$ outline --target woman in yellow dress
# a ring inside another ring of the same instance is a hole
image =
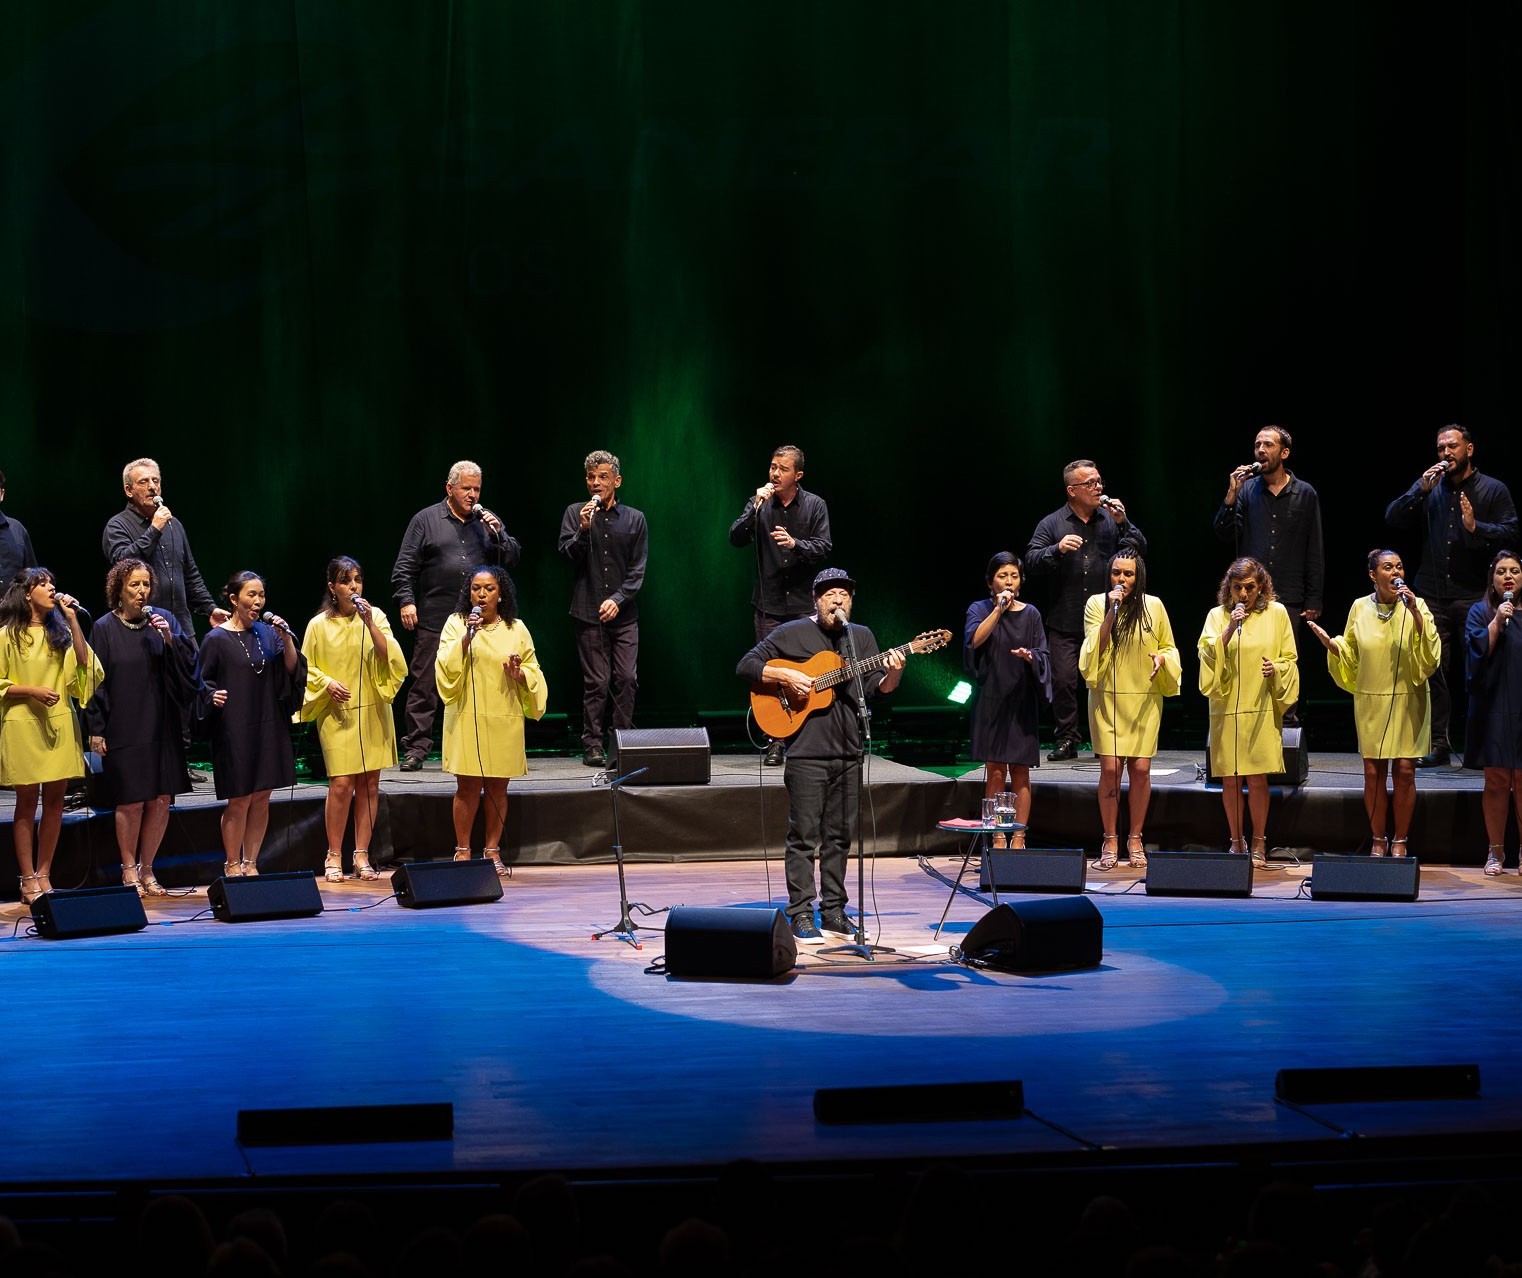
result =
[[[52,889],[50,871],[59,835],[68,780],[84,774],[83,744],[72,700],[82,706],[88,702],[103,678],[103,670],[85,640],[72,596],[58,591],[48,568],[30,567],[17,574],[0,600],[0,785],[15,788],[13,832],[23,902],[29,904]],[[40,794],[41,821],[36,820]]]
[[[1246,557],[1233,561],[1219,585],[1218,604],[1207,616],[1198,643],[1200,691],[1209,698],[1211,763],[1213,774],[1220,778],[1232,853],[1246,853],[1250,850],[1243,834],[1242,787],[1245,779],[1252,826],[1251,857],[1254,867],[1266,866],[1269,797],[1268,775],[1283,771],[1282,723],[1285,710],[1299,699],[1298,658],[1288,611],[1275,600],[1272,578],[1262,563]]]
[[[1368,571],[1375,590],[1353,602],[1343,634],[1334,638],[1312,621],[1307,625],[1328,651],[1328,669],[1338,686],[1353,694],[1359,749],[1363,762],[1365,807],[1371,824],[1371,855],[1408,855],[1408,831],[1414,811],[1416,760],[1430,751],[1430,693],[1428,681],[1441,662],[1441,646],[1428,605],[1416,596],[1405,582],[1402,558],[1392,550],[1376,550],[1368,556]],[[1393,804],[1386,792],[1386,775],[1393,772]],[[1387,841],[1389,810],[1393,806],[1394,837]]]
[[[500,846],[507,808],[507,788],[510,777],[525,775],[524,719],[541,719],[547,705],[547,685],[536,658],[531,634],[517,616],[516,592],[509,576],[499,566],[481,565],[472,574],[441,634],[436,665],[437,688],[444,703],[443,766],[457,778],[452,810],[456,841],[455,860],[469,859],[471,834],[483,792],[486,798],[484,853],[502,878],[509,873],[502,863]]]
[[[1103,841],[1096,869],[1113,869],[1119,856],[1117,828],[1121,763],[1124,759],[1129,781],[1128,806],[1129,817],[1128,854],[1132,868],[1146,868],[1143,826],[1150,799],[1150,761],[1156,750],[1163,698],[1180,692],[1181,662],[1163,601],[1146,594],[1146,564],[1134,551],[1123,547],[1110,560],[1111,591],[1087,599],[1084,614],[1085,638],[1079,654],[1079,670],[1089,687],[1090,740],[1102,767],[1098,798],[1103,825]]]
[[[324,871],[328,882],[343,882],[342,840],[352,806],[354,814],[354,874],[363,881],[380,877],[369,861],[369,847],[378,803],[380,770],[396,765],[397,753],[391,708],[408,668],[384,614],[363,598],[363,571],[357,560],[340,555],[329,562],[322,610],[307,623],[301,649],[308,664],[301,718],[316,725],[330,784],[324,810],[327,847]]]

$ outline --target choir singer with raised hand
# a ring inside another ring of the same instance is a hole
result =
[[[154,861],[166,830],[173,796],[191,790],[181,724],[200,708],[204,692],[197,649],[172,612],[152,606],[156,582],[151,564],[129,557],[114,564],[106,578],[106,596],[110,611],[94,623],[90,640],[104,668],[104,678],[85,711],[92,749],[102,758],[101,796],[103,804],[114,808],[114,823],[124,886],[135,886],[140,896],[166,896],[154,872]]]
[[[804,454],[797,445],[785,444],[774,450],[769,465],[767,483],[757,489],[729,529],[730,545],[740,548],[754,544],[757,570],[752,599],[755,638],[758,643],[780,624],[808,616],[812,612],[811,582],[817,565],[829,555],[832,544],[827,504],[816,494],[803,488]],[[784,742],[770,739],[765,752],[766,766],[779,766],[783,760]]]
[[[75,598],[57,590],[51,571],[34,565],[17,573],[0,599],[0,785],[15,788],[13,834],[22,901],[28,904],[51,890],[50,871],[61,827],[64,799],[69,779],[84,775],[83,746],[72,702],[85,705],[102,679],[102,670],[81,629]],[[36,817],[41,798],[41,821]]]
[[[1404,579],[1403,560],[1394,550],[1371,551],[1366,564],[1374,591],[1353,601],[1342,635],[1333,637],[1314,621],[1307,625],[1326,649],[1329,672],[1338,686],[1353,695],[1356,731],[1363,764],[1364,800],[1371,831],[1371,855],[1408,855],[1408,837],[1415,804],[1415,767],[1431,742],[1431,695],[1428,683],[1441,662],[1441,646],[1428,605],[1413,592]],[[1387,795],[1386,776],[1393,776],[1391,795]],[[1393,807],[1393,839],[1389,826]]]

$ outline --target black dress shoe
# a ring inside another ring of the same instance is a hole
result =
[[[204,772],[193,768],[188,771],[188,778],[194,784],[203,784],[208,782],[212,779]]]
[[[1055,747],[1047,756],[1048,762],[1070,761],[1076,759],[1078,752],[1076,743],[1070,740],[1064,740],[1056,743]]]
[[[594,746],[587,748],[584,752],[582,759],[583,764],[590,767],[606,767],[607,759],[602,748]]]
[[[785,746],[782,740],[773,739],[769,743],[765,752],[764,759],[765,766],[770,767],[782,766],[784,759],[784,752]]]
[[[399,765],[400,770],[404,772],[416,772],[421,770],[423,766],[424,760],[422,756],[411,754],[407,754],[401,761]]]
[[[1439,747],[1417,761],[1417,768],[1425,768],[1448,767],[1451,763],[1451,750],[1447,747]]]

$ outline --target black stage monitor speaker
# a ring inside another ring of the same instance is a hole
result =
[[[1415,857],[1374,857],[1363,855],[1338,855],[1315,853],[1313,857],[1309,891],[1313,899],[1339,901],[1416,901],[1419,893],[1420,873],[1419,863]]]
[[[670,910],[665,931],[665,971],[671,976],[689,977],[774,978],[792,969],[797,961],[797,945],[784,912],[772,907],[677,907]]]
[[[1087,861],[1084,849],[1042,849],[1029,848],[1020,850],[986,850],[981,858],[980,889],[1019,893],[1079,893],[1085,889]]]
[[[1000,969],[1017,972],[1066,970],[1096,967],[1102,962],[1102,916],[1090,900],[1080,897],[1072,899],[1005,903],[994,908],[975,924],[958,950],[963,961],[978,961]]]
[[[245,1146],[298,1146],[451,1140],[453,1133],[453,1108],[450,1102],[255,1110],[237,1111],[237,1140]]]
[[[816,1121],[826,1124],[871,1124],[919,1122],[1006,1120],[1019,1118],[1024,1114],[1023,1085],[1019,1080],[942,1084],[917,1084],[817,1089],[813,1100]]]
[[[1246,854],[1157,851],[1149,854],[1145,882],[1147,895],[1172,896],[1244,898],[1252,896],[1253,869],[1250,857]]]
[[[320,916],[324,907],[313,870],[265,874],[252,877],[217,878],[208,889],[208,896],[214,917],[223,922],[248,922]]]
[[[492,862],[483,857],[462,861],[447,861],[404,864],[394,870],[391,881],[398,905],[413,909],[491,903],[502,899],[503,889]]]
[[[711,776],[711,752],[706,727],[661,729],[618,729],[614,734],[618,773],[625,774],[646,767],[647,772],[629,784],[634,785],[685,785],[709,783]]]
[[[1298,787],[1307,781],[1309,770],[1309,755],[1303,727],[1281,727],[1281,735],[1284,760],[1284,772],[1269,774],[1268,782],[1271,786]],[[1207,784],[1218,785],[1221,779],[1214,773],[1207,744],[1206,756]]]
[[[75,890],[58,890],[45,894],[32,903],[31,912],[38,935],[49,940],[81,938],[139,931],[148,926],[144,907],[134,888],[128,885]]]
[[[1304,1068],[1279,1070],[1275,1079],[1276,1099],[1297,1104],[1327,1104],[1454,1099],[1470,1099],[1480,1094],[1480,1073],[1478,1064],[1447,1065]]]

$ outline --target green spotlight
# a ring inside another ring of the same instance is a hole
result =
[[[947,699],[955,704],[962,705],[967,703],[973,692],[972,686],[967,681],[958,681],[947,695]]]

